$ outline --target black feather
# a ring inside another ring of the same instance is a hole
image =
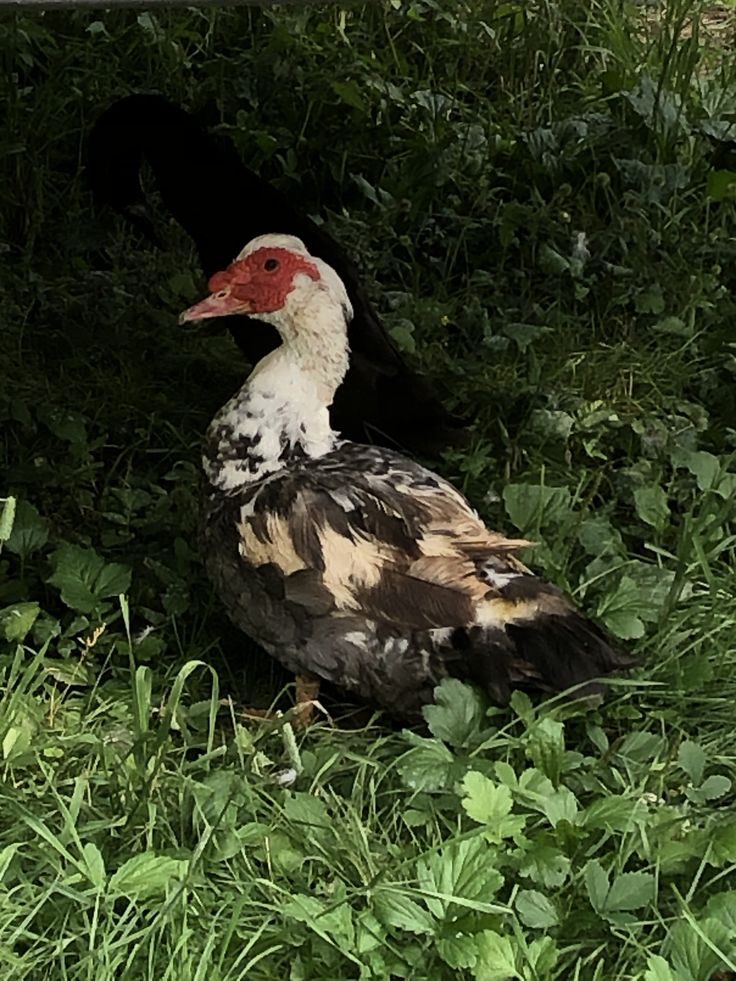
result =
[[[557,691],[576,688],[573,697],[580,698],[604,693],[606,684],[598,680],[629,669],[635,665],[635,659],[615,646],[611,639],[598,626],[571,607],[565,614],[539,614],[524,621],[507,623],[503,628],[493,629],[474,628],[470,631],[455,630],[450,639],[457,654],[447,653],[445,662],[450,675],[479,684],[500,704],[506,704],[514,687]]]

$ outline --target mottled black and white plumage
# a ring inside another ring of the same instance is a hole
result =
[[[291,671],[326,679],[402,717],[414,717],[444,676],[475,680],[502,704],[516,685],[553,690],[584,684],[586,693],[599,689],[594,680],[630,664],[598,627],[579,613],[557,588],[533,575],[513,554],[524,544],[489,531],[461,494],[442,478],[391,450],[341,441],[330,428],[327,408],[347,368],[346,320],[350,306],[341,283],[331,268],[308,254],[300,241],[286,236],[263,236],[249,244],[236,262],[211,282],[213,294],[182,316],[188,320],[231,312],[255,312],[275,323],[284,344],[260,363],[245,386],[211,423],[206,446],[207,499],[203,528],[205,562],[232,619]]]

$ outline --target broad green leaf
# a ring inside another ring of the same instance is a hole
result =
[[[328,813],[324,802],[312,794],[301,792],[295,792],[284,800],[283,810],[286,817],[295,827],[299,834],[309,839],[324,841],[326,837],[333,838],[333,822]]]
[[[535,709],[530,697],[527,693],[517,688],[511,695],[509,706],[516,715],[529,727],[533,722],[535,717]]]
[[[559,275],[569,270],[570,266],[570,260],[562,255],[545,243],[542,243],[538,251],[539,264],[542,270],[547,273],[554,275]]]
[[[385,931],[383,926],[369,909],[365,909],[357,916],[355,926],[356,930],[355,951],[359,954],[365,954],[382,947],[385,936]]]
[[[649,955],[647,963],[647,970],[644,975],[644,981],[676,981],[676,980],[669,965],[665,959],[659,955]]]
[[[434,703],[423,707],[423,715],[433,735],[456,747],[467,746],[479,732],[481,724],[485,716],[485,707],[477,691],[471,687],[455,679],[445,679],[434,690]]]
[[[653,484],[636,488],[634,492],[634,499],[636,511],[640,519],[657,530],[662,531],[668,522],[670,515],[667,495],[659,485]]]
[[[493,897],[503,883],[503,876],[494,868],[495,852],[482,837],[451,842],[435,853],[417,860],[417,876],[421,890],[427,894],[424,900],[432,915],[441,920],[447,916],[451,906],[457,909],[454,899],[461,899],[464,910],[477,904],[485,905],[493,903]]]
[[[98,889],[103,887],[106,877],[104,860],[98,846],[91,842],[83,844],[82,852],[88,875],[90,882]]]
[[[544,717],[531,724],[524,738],[525,749],[527,754],[537,769],[546,775],[555,785],[559,782],[565,751],[564,726],[561,722],[548,717]]]
[[[651,313],[659,315],[664,311],[665,305],[664,297],[662,289],[658,283],[653,285],[641,291],[635,298],[635,306],[638,311],[644,313]]]
[[[630,561],[627,566],[626,576],[634,582],[639,592],[636,613],[639,618],[646,622],[657,622],[661,615],[662,608],[672,586],[675,575],[674,570],[662,568],[651,564]]]
[[[599,76],[603,91],[606,96],[617,94],[624,92],[629,91],[633,88],[633,84],[629,78],[623,73],[614,69],[608,69],[603,72]]]
[[[649,904],[653,900],[655,882],[654,877],[651,873],[639,872],[623,873],[615,877],[605,902],[605,908],[607,912],[627,911],[641,908]]]
[[[462,806],[471,818],[481,824],[487,825],[485,837],[494,842],[499,842],[504,838],[512,837],[520,833],[525,825],[525,818],[521,816],[511,816],[512,796],[509,788],[501,784],[496,784],[486,776],[475,771],[470,771],[464,777],[462,787],[464,794]]]
[[[309,895],[299,894],[294,895],[281,906],[281,912],[285,916],[306,924],[319,935],[333,940],[341,947],[353,948],[355,938],[355,931],[352,919],[352,910],[348,903],[344,901],[344,886],[342,886],[342,895],[333,896],[329,907],[321,900]]]
[[[37,509],[28,501],[22,500],[17,502],[12,530],[5,544],[8,550],[25,560],[34,552],[42,548],[47,543],[49,531],[46,522],[40,515]]]
[[[427,809],[422,809],[410,807],[402,810],[401,817],[403,821],[409,828],[413,828],[426,826],[431,819],[431,815]]]
[[[401,350],[411,354],[416,353],[416,340],[414,332],[414,324],[406,318],[401,318],[399,321],[391,325],[389,332],[392,338]]]
[[[729,864],[736,863],[736,823],[721,824],[720,820],[712,830],[709,839],[709,848],[706,854],[709,863],[717,867],[721,867]]]
[[[713,855],[713,850],[708,848],[713,839],[701,828],[692,829],[684,838],[667,837],[659,844],[657,852],[657,861],[662,875],[670,876],[683,872],[686,866],[692,859],[707,860]],[[680,826],[679,820],[672,829],[671,835],[675,834]]]
[[[229,828],[219,829],[218,827],[214,832],[208,843],[208,858],[214,862],[224,862],[230,860],[236,855],[240,854],[242,850],[242,843],[238,834]]]
[[[501,783],[513,789],[518,787],[519,782],[517,778],[516,773],[513,767],[505,761],[499,760],[494,763],[494,771],[496,776]]]
[[[522,922],[528,927],[536,929],[548,929],[559,924],[559,917],[553,904],[544,894],[535,890],[520,890],[517,894],[515,904],[517,911]]]
[[[382,888],[375,893],[372,904],[373,913],[381,923],[416,934],[433,934],[435,930],[435,922],[431,914],[414,900],[396,889]]]
[[[478,958],[472,973],[476,981],[503,981],[520,977],[517,968],[514,947],[510,939],[491,930],[485,930],[477,935]]]
[[[681,690],[688,693],[703,690],[704,686],[714,678],[714,668],[710,660],[702,657],[697,653],[684,654],[680,660],[680,665],[678,669],[678,685]]]
[[[577,822],[578,808],[577,800],[573,792],[567,787],[561,786],[548,796],[542,799],[542,809],[552,826],[556,827],[561,821],[565,820],[573,824]]]
[[[294,844],[289,836],[281,832],[270,832],[262,850],[262,857],[273,863],[275,867],[287,875],[292,874],[304,864],[305,858],[304,852]]]
[[[239,809],[246,801],[244,778],[240,774],[231,770],[216,770],[206,775],[201,782],[191,785],[196,803],[196,822],[221,830],[234,830],[239,824],[238,815]],[[150,711],[151,688],[152,678],[150,669],[142,666],[137,669],[135,678],[140,714],[146,719]]]
[[[470,817],[479,823],[492,823],[497,824],[512,810],[512,798],[510,790],[505,785],[498,785],[482,774],[476,771],[470,771],[464,777],[462,787],[464,794],[462,805]]]
[[[638,798],[632,798],[621,795],[612,794],[594,800],[581,814],[581,823],[584,827],[596,829],[601,828],[613,833],[630,832],[635,826],[647,824],[648,818],[648,812],[646,804]]]
[[[38,707],[34,701],[29,701],[25,707],[20,700],[12,712],[5,720],[6,725],[10,722],[5,732],[2,742],[2,753],[4,759],[14,763],[19,761],[30,749],[39,724]]]
[[[16,508],[16,498],[11,496],[4,499],[2,503],[2,510],[0,510],[0,548],[10,538],[15,520]]]
[[[530,425],[534,432],[548,439],[567,440],[574,426],[574,418],[568,413],[563,411],[546,409],[537,409],[532,412],[530,418]]]
[[[688,775],[692,783],[695,787],[699,786],[702,780],[706,762],[706,754],[698,743],[687,740],[681,743],[678,752],[678,762],[682,768]]]
[[[632,108],[646,123],[650,129],[662,132],[672,138],[678,130],[687,132],[681,97],[678,93],[664,90],[648,72],[644,71],[639,76],[635,84],[624,96]]]
[[[558,951],[555,941],[549,936],[536,938],[528,947],[527,954],[527,962],[534,972],[534,980],[550,977],[558,959]]]
[[[131,857],[114,873],[109,882],[110,892],[124,895],[133,900],[165,894],[170,885],[181,880],[185,876],[188,866],[188,861],[159,855],[149,851]]]
[[[653,900],[655,884],[654,876],[650,873],[639,872],[623,873],[615,877],[613,883],[609,885],[608,876],[598,860],[589,860],[584,869],[584,877],[591,904],[596,912],[603,916],[619,913],[641,908],[647,905]]]
[[[336,80],[334,79],[330,81],[330,86],[341,101],[364,114],[367,112],[367,107],[359,86],[354,80]]]
[[[34,622],[32,629],[32,638],[34,643],[37,647],[41,647],[55,637],[59,636],[61,632],[61,625],[59,620],[42,611]]]
[[[253,821],[240,826],[237,830],[237,836],[242,846],[246,847],[250,846],[261,845],[269,835],[270,830],[270,826],[261,822]]]
[[[45,424],[54,436],[76,446],[83,447],[87,442],[87,433],[85,417],[78,413],[53,407],[39,406],[36,411],[39,420]]]
[[[116,597],[128,591],[131,583],[131,571],[129,567],[118,563],[105,563],[95,582],[93,591],[98,598]]]
[[[639,730],[628,734],[618,748],[617,753],[622,758],[641,763],[647,763],[656,759],[666,748],[666,741],[657,734]]]
[[[551,329],[547,327],[528,323],[518,322],[507,323],[502,326],[502,330],[504,335],[514,341],[521,353],[523,353],[537,340],[541,337],[549,333]]]
[[[718,951],[727,952],[732,943],[733,937],[729,927],[715,917],[697,917],[697,930],[688,920],[682,919],[671,928],[669,940],[664,951],[675,970],[678,981],[681,977],[690,981],[713,981],[713,973],[724,966]]]
[[[2,741],[2,751],[4,760],[9,760],[23,754],[29,749],[33,732],[32,727],[21,725],[11,725],[7,729]]]
[[[353,181],[368,199],[372,203],[378,206],[381,206],[381,202],[376,188],[360,174],[353,174]],[[390,332],[393,332],[392,327]]]
[[[142,29],[148,33],[153,34],[157,34],[157,20],[147,11],[145,11],[137,16],[137,22]]]
[[[20,602],[0,610],[0,634],[7,640],[13,642],[22,642],[33,625],[40,611],[39,603],[35,602]]]
[[[703,911],[705,916],[716,920],[723,924],[728,930],[735,943],[736,943],[736,890],[732,890],[719,893],[710,897]]]
[[[580,543],[588,555],[599,556],[620,554],[624,551],[621,533],[615,529],[608,518],[603,515],[594,515],[581,522],[577,534]]]
[[[181,270],[171,275],[167,280],[167,286],[173,296],[186,302],[191,302],[197,296],[198,286],[190,270]]]
[[[609,880],[607,874],[601,865],[597,860],[589,860],[584,867],[584,879],[591,905],[596,912],[601,913],[605,910],[606,899],[609,891]]]
[[[135,646],[135,658],[137,662],[151,662],[156,660],[166,649],[167,644],[165,638],[154,633],[149,633],[134,642]]]
[[[550,779],[534,767],[523,771],[518,782],[518,797],[530,807],[546,816],[554,828],[561,820],[566,820],[573,824],[577,822],[578,806],[574,793],[566,786],[555,788]]]
[[[599,603],[596,615],[615,635],[623,639],[635,639],[643,636],[645,629],[643,621],[637,612],[640,602],[640,592],[636,583],[629,576],[623,576],[614,591],[604,596]]]
[[[599,725],[589,722],[586,726],[586,732],[589,738],[601,755],[606,755],[610,747],[610,741],[606,733]]]
[[[62,599],[70,608],[82,613],[93,613],[98,609],[104,599],[126,592],[130,587],[131,573],[129,568],[117,563],[107,563],[93,550],[70,544],[65,544],[51,554],[50,559],[54,572],[48,581],[60,590]]]
[[[571,863],[569,858],[554,846],[535,843],[525,854],[519,868],[520,876],[530,879],[537,884],[552,889],[558,889],[565,881],[569,873]]]
[[[727,496],[730,491],[730,484],[726,493],[720,489],[720,484],[724,475],[721,474],[721,465],[718,457],[710,452],[679,449],[672,453],[672,462],[674,466],[686,468],[695,476],[698,488],[702,491],[713,489],[721,493],[721,496]]]
[[[730,473],[721,473],[716,490],[721,498],[728,500],[736,496],[736,474]]]
[[[6,844],[0,851],[0,883],[4,880],[6,874],[13,863],[16,854],[22,846],[20,842]]]
[[[568,487],[553,487],[531,484],[507,484],[503,491],[503,499],[506,511],[516,528],[525,533],[565,519],[571,513],[571,495]]]
[[[659,333],[672,336],[688,338],[692,336],[694,332],[694,326],[692,321],[685,322],[680,317],[674,316],[666,316],[659,321],[654,325],[653,330]]]
[[[89,687],[95,680],[95,674],[91,667],[78,660],[69,660],[61,658],[45,658],[43,662],[46,673],[65,686]]]
[[[731,789],[732,784],[730,779],[723,775],[715,774],[706,778],[699,787],[688,789],[686,793],[689,798],[702,803],[711,800],[715,800],[728,794]]]
[[[451,752],[445,744],[438,739],[422,737],[414,733],[406,732],[404,737],[412,744],[412,748],[398,762],[398,770],[406,786],[414,790],[437,791],[449,788],[452,784],[457,770],[457,764]]]
[[[456,970],[475,967],[478,957],[478,945],[476,936],[471,934],[439,939],[436,944],[438,952],[442,958],[448,965]]]
[[[296,894],[289,899],[282,907],[282,911],[285,916],[299,920],[301,922],[309,923],[319,916],[324,912],[325,908],[324,904],[318,899],[312,896],[301,894]]]
[[[736,172],[726,169],[713,169],[708,172],[707,177],[707,196],[716,201],[720,201],[728,197],[732,197],[736,191]]]

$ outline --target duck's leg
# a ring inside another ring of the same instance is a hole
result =
[[[298,729],[305,729],[311,721],[315,708],[319,708],[329,719],[329,716],[318,700],[320,688],[320,681],[316,676],[298,674],[295,679],[296,697],[293,722]],[[239,709],[238,714],[244,718],[268,720],[279,718],[281,714],[270,709],[264,709],[248,707]],[[220,705],[232,707],[232,701],[228,698],[221,700]]]
[[[270,719],[275,718],[273,711],[269,709],[250,707],[242,707],[238,706],[234,703],[232,698],[228,696],[219,700],[220,707],[229,708],[238,718],[247,719]]]
[[[296,691],[295,724],[300,728],[306,728],[311,720],[316,705],[321,708],[318,701],[320,689],[320,680],[312,675],[297,674],[295,679]]]

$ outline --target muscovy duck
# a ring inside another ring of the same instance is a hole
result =
[[[601,690],[595,679],[630,665],[630,658],[616,650],[602,630],[576,610],[560,590],[534,575],[513,553],[527,543],[489,531],[462,495],[447,481],[393,450],[344,441],[332,429],[328,409],[348,370],[350,299],[337,273],[295,237],[270,234],[253,239],[228,268],[210,278],[211,295],[182,314],[181,322],[238,314],[256,315],[275,326],[283,343],[258,364],[243,387],[216,416],[207,434],[204,464],[207,485],[203,529],[204,561],[232,620],[290,670],[309,678],[326,679],[405,719],[415,718],[443,676],[477,681],[499,704],[507,701],[514,686],[562,689],[581,684],[585,693]]]
[[[227,265],[245,241],[270,231],[295,235],[305,242],[310,252],[331,264],[345,284],[354,312],[349,331],[352,359],[347,381],[337,392],[331,411],[334,426],[350,438],[400,445],[412,451],[432,455],[449,445],[462,443],[465,437],[464,422],[444,408],[434,385],[406,365],[369,302],[356,269],[339,244],[276,189],[244,166],[230,139],[207,132],[184,110],[158,95],[140,94],[120,99],[99,116],[90,134],[87,150],[87,171],[96,200],[117,209],[156,243],[153,227],[145,214],[145,199],[139,177],[144,159],[149,163],[165,207],[195,242],[204,272],[208,276]],[[228,323],[235,341],[253,365],[278,345],[278,335],[262,322],[238,315]]]

